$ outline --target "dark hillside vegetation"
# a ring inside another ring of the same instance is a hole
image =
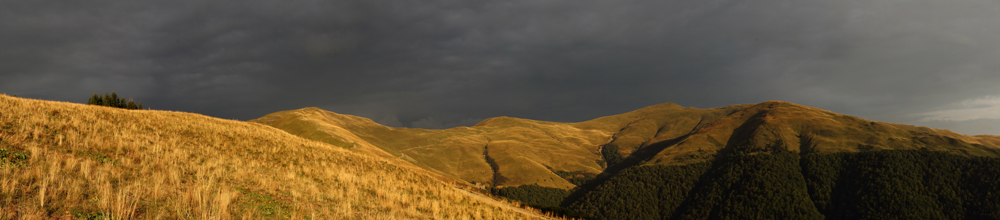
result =
[[[106,93],[103,95],[93,94],[90,98],[87,103],[89,105],[96,105],[127,109],[143,109],[143,105],[141,101],[137,103],[131,99],[127,99],[123,97],[119,97],[116,93],[112,92],[110,95]]]
[[[817,209],[829,219],[1000,219],[1000,166],[1000,159],[981,157],[969,158],[945,153],[920,150],[910,151],[890,151],[864,152],[855,154],[807,155],[803,158],[803,171],[810,186],[810,195],[817,205]]]
[[[799,170],[799,162],[797,154],[790,152],[779,152],[771,154],[738,155],[723,159],[716,164],[703,178],[682,207],[674,214],[682,219],[822,219],[821,215],[809,199],[804,179]]]
[[[699,179],[709,167],[711,163],[700,163],[686,166],[638,166],[625,169],[571,205],[570,209],[595,219],[660,219],[671,216],[676,209],[686,198]]]
[[[569,195],[570,191],[556,188],[538,186],[536,185],[522,185],[517,187],[510,187],[496,188],[492,189],[492,194],[510,199],[516,200],[528,205],[538,207],[558,207],[560,202],[567,196]]]
[[[801,156],[792,152],[779,152],[736,155],[718,159],[714,162],[679,166],[640,166],[626,169],[571,203],[570,209],[596,219],[824,219],[930,219],[1000,219],[1000,174],[1000,158],[968,157],[926,150],[887,150],[856,153],[808,154]]]

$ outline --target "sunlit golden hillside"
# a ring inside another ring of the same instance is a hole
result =
[[[739,110],[715,120],[705,121],[690,129],[683,129],[687,134],[676,137],[657,135],[642,144],[643,147],[658,148],[656,155],[646,159],[648,163],[671,164],[685,164],[702,161],[720,151],[740,151],[778,147],[801,153],[821,153],[852,152],[886,150],[912,150],[921,149],[950,152],[956,154],[968,156],[1000,156],[1000,137],[987,135],[971,136],[964,135],[945,130],[891,123],[878,122],[786,102],[770,101],[762,103],[741,106]]]
[[[553,172],[564,171],[593,174],[601,172],[599,145],[606,143],[612,132],[598,129],[583,129],[559,123],[504,117],[489,119],[474,127],[462,127],[440,130],[393,128],[380,125],[366,118],[333,113],[316,108],[306,108],[297,110],[274,113],[252,121],[274,126],[305,137],[355,149],[362,149],[373,146],[383,149],[392,155],[411,162],[426,169],[451,177],[482,185],[511,186],[529,184],[568,189],[575,186]]]
[[[270,125],[304,137],[367,152],[374,148],[383,149],[391,155],[446,176],[486,186],[502,187],[534,184],[546,187],[569,189],[577,186],[570,181],[574,178],[590,177],[629,166],[654,164],[681,165],[712,160],[719,152],[774,147],[781,147],[792,151],[814,153],[854,152],[890,149],[925,149],[971,156],[998,156],[1000,140],[997,136],[966,136],[949,131],[906,125],[872,121],[781,101],[770,101],[757,104],[747,104],[708,109],[684,107],[670,103],[656,105],[621,114],[575,123],[560,123],[505,117],[487,119],[474,126],[437,130],[385,127],[365,118],[335,113],[316,108],[307,108],[273,113],[252,121]]]
[[[540,216],[455,187],[415,169],[378,156],[354,152],[325,143],[301,138],[270,126],[255,123],[220,119],[191,113],[142,110],[129,110],[69,103],[26,99],[0,95],[0,219],[96,218],[131,219],[285,219],[528,219]]]

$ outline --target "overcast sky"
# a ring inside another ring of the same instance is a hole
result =
[[[581,121],[667,102],[702,108],[776,100],[787,101],[880,121],[930,126],[970,134],[1000,134],[1000,2],[994,0],[920,1],[892,0],[852,1],[825,0],[813,1],[628,0],[394,1],[93,1],[0,1],[0,92],[24,97],[85,103],[92,93],[114,92],[138,100],[155,109],[183,111],[230,119],[249,120],[272,112],[314,106],[340,113],[364,116],[390,126],[439,128],[473,124],[487,117],[508,116],[562,122]]]

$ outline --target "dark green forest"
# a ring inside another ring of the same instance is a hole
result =
[[[104,95],[93,94],[90,98],[87,103],[89,105],[94,105],[114,107],[118,108],[131,109],[143,109],[143,105],[141,101],[137,103],[133,100],[120,97],[114,92],[110,94],[105,93]]]
[[[843,153],[828,155],[805,155],[802,160],[802,171],[809,189],[809,195],[816,205],[816,209],[830,219],[1000,219],[1000,159],[996,158],[976,157],[972,158],[938,152],[916,150],[918,151],[883,151],[852,154]]]
[[[560,202],[569,195],[569,191],[556,188],[544,187],[533,185],[522,185],[517,187],[512,187],[496,188],[492,189],[492,194],[519,201],[525,204],[536,207],[558,207]]]
[[[684,200],[695,185],[697,181],[709,167],[710,163],[700,163],[688,166],[638,166],[629,168],[622,171],[609,180],[598,186],[593,190],[586,193],[584,197],[574,202],[569,208],[578,213],[596,219],[660,219],[664,216],[671,216]]]
[[[987,157],[969,157],[927,150],[891,150],[854,153],[806,154],[778,150],[769,152],[744,153],[736,152],[721,156],[714,161],[683,166],[637,166],[626,168],[593,186],[582,188],[581,196],[569,196],[569,191],[535,186],[508,187],[493,193],[539,207],[563,204],[564,213],[577,213],[591,219],[1000,219],[1000,159]]]
[[[491,189],[491,193],[495,195],[518,201],[522,203],[530,206],[558,216],[574,218],[583,218],[584,216],[566,208],[559,206],[562,201],[571,193],[571,191],[555,188],[532,185],[523,185],[515,187],[511,187],[495,188]]]

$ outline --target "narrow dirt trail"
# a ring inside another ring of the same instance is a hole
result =
[[[496,200],[487,196],[482,195],[478,193],[468,191],[459,187],[453,187],[456,189],[472,197],[484,202],[498,206],[510,208],[510,209],[532,217],[539,219],[555,219],[531,211],[502,202]]]

